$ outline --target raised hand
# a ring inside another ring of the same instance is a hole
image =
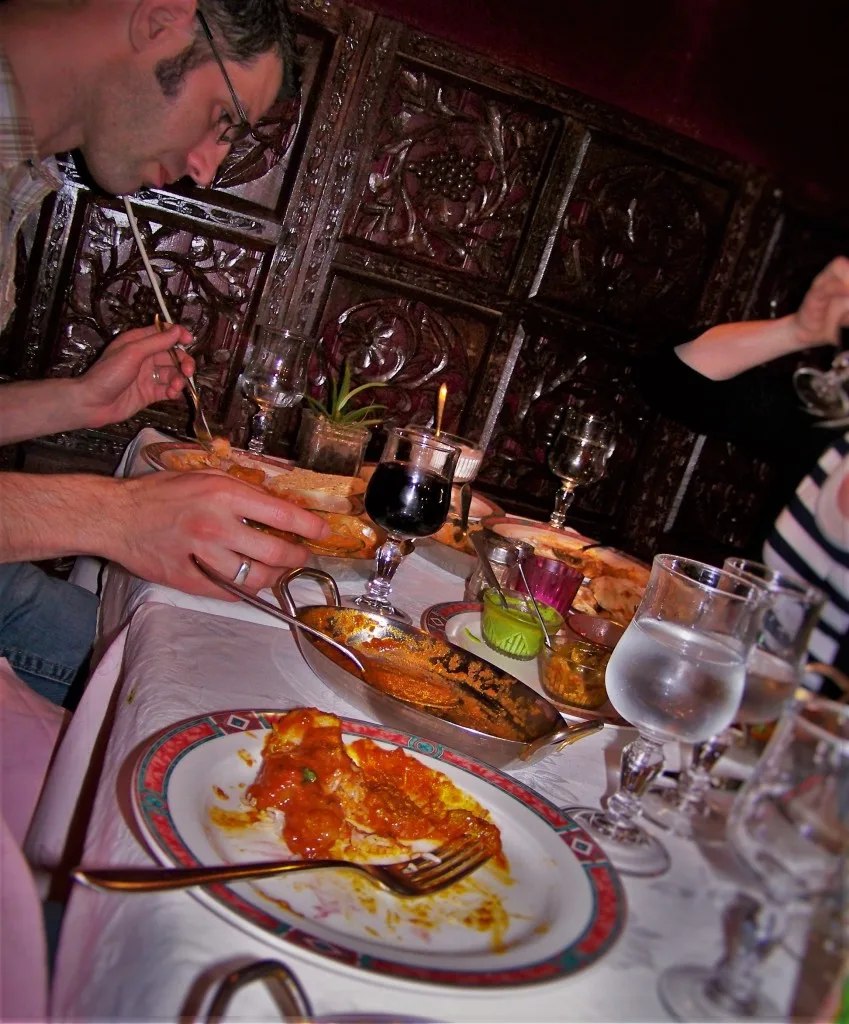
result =
[[[814,280],[792,320],[799,349],[828,342],[838,345],[840,328],[849,325],[849,258],[839,257],[830,262]]]

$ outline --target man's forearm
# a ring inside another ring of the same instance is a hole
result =
[[[678,346],[675,350],[679,358],[694,370],[713,380],[723,380],[728,379],[756,366],[802,348],[797,339],[792,316],[775,320],[738,322],[720,325],[710,329],[692,341]]]
[[[18,382],[0,385],[0,445],[6,445],[63,431],[79,429],[87,425],[88,414],[82,403],[77,380],[65,378]]]
[[[115,547],[113,534],[123,506],[122,481],[107,477],[77,474],[44,474],[0,473],[0,562],[25,561],[84,554],[112,557]]]

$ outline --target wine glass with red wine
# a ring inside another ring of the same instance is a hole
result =
[[[450,506],[453,476],[460,449],[434,436],[421,433],[414,429],[391,428],[383,452],[365,491],[365,508],[370,518],[389,533],[376,555],[375,568],[367,583],[365,593],[354,601],[354,605],[409,622],[411,617],[393,606],[389,599],[393,578],[402,559],[409,549],[407,542],[436,533],[445,522]]]

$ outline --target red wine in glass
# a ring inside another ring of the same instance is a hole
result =
[[[444,524],[449,510],[454,469],[459,455],[459,448],[434,435],[426,434],[412,428],[391,428],[380,460],[369,482],[365,495],[365,509],[372,520],[387,531],[387,539],[376,553],[375,567],[366,585],[365,593],[353,600],[353,605],[410,622],[410,617],[395,607],[389,600],[394,575],[413,539],[432,535]]]
[[[445,522],[450,505],[451,485],[443,475],[402,463],[387,462],[378,464],[369,482],[365,497],[366,510],[371,519],[390,533],[406,538],[424,537],[435,533]]]

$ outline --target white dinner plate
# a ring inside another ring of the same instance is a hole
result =
[[[537,659],[521,660],[509,657],[491,648],[483,638],[481,628],[481,603],[464,602],[444,602],[429,607],[421,614],[421,627],[433,635],[438,636],[503,670],[522,682],[554,704],[567,719],[598,720],[605,722],[605,727],[630,728],[629,724],[623,719],[607,700],[599,709],[590,710],[553,700],[543,689],[539,674],[539,664]]]
[[[352,871],[323,870],[287,875],[271,880],[212,885],[189,890],[196,898],[248,932],[277,945],[289,943],[351,967],[418,981],[478,987],[533,984],[567,976],[596,961],[610,949],[624,926],[625,900],[619,878],[598,844],[565,813],[513,779],[472,758],[405,733],[346,718],[342,738],[368,737],[387,747],[398,746],[445,775],[485,807],[500,830],[509,874],[485,864],[468,878],[436,895],[412,899],[397,898]],[[225,830],[212,823],[211,808],[239,809],[243,792],[257,775],[263,741],[279,711],[234,710],[200,716],[175,725],[150,742],[136,763],[130,787],[134,814],[153,851],[163,863],[189,866],[279,858],[279,842],[266,830]]]
[[[202,446],[196,443],[187,441],[168,441],[148,444],[142,448],[141,455],[154,468],[161,470],[179,469],[174,462],[182,454],[203,452]],[[298,467],[290,460],[248,452],[237,448],[232,448],[232,460],[245,467],[260,469],[269,477],[276,477],[287,473]],[[360,498],[353,499],[343,495],[336,495],[325,492],[296,488],[297,492],[309,502],[309,507],[337,513],[358,513]]]

